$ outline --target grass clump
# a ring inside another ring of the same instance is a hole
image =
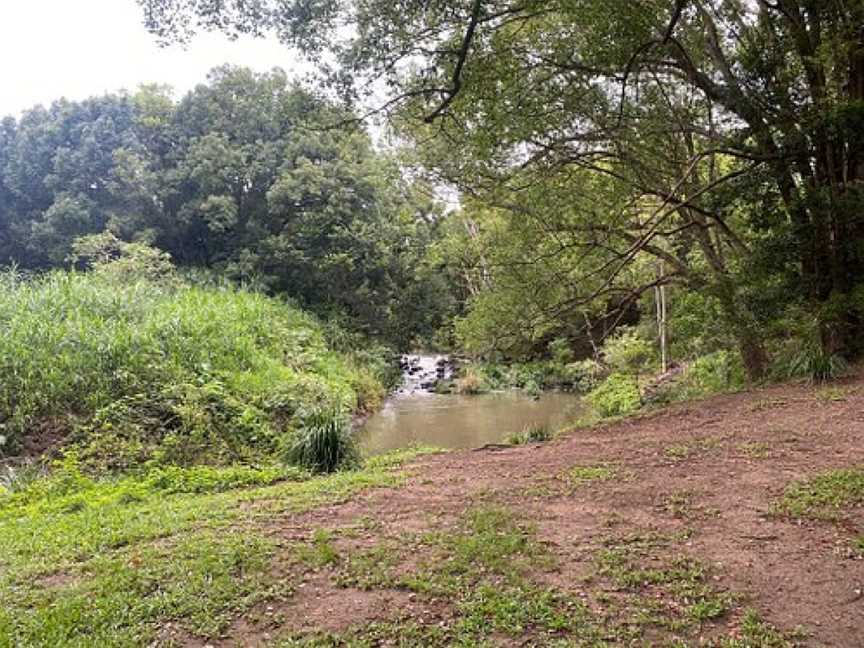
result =
[[[257,463],[277,455],[290,431],[299,425],[302,409],[333,404],[343,412],[371,406],[383,391],[377,371],[329,347],[320,323],[300,310],[274,298],[226,285],[195,286],[174,278],[170,281],[143,278],[118,280],[108,273],[57,272],[29,279],[7,272],[0,274],[0,451],[8,455],[71,443],[78,447],[81,464],[94,472],[123,472],[150,460],[169,465]]]
[[[304,418],[302,426],[297,430],[288,450],[287,458],[290,462],[318,473],[329,473],[341,468],[357,467],[360,460],[360,454],[351,432],[350,422],[339,409],[329,409],[314,412]]]
[[[616,476],[617,472],[614,467],[605,465],[598,465],[596,466],[577,466],[570,469],[566,474],[567,481],[573,486],[581,486],[589,483],[596,482],[608,481],[612,479]]]
[[[507,439],[507,442],[512,445],[524,445],[534,443],[540,443],[553,439],[554,433],[549,426],[540,424],[534,424],[524,427],[521,431],[510,434]]]
[[[791,483],[785,490],[784,494],[778,505],[779,512],[796,518],[835,519],[844,507],[864,505],[864,468],[851,468],[828,471],[808,479]]]

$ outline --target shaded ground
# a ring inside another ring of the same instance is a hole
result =
[[[585,645],[864,646],[864,561],[856,543],[864,532],[864,512],[859,506],[839,510],[834,520],[791,519],[774,509],[788,484],[826,470],[864,465],[864,380],[857,378],[832,387],[782,386],[680,406],[639,418],[574,433],[547,444],[498,450],[456,452],[422,458],[405,487],[366,491],[344,503],[266,521],[265,532],[281,546],[278,563],[295,585],[292,595],[259,604],[236,620],[222,638],[206,640],[175,634],[172,641],[193,645],[449,645],[453,643],[500,645]],[[472,544],[472,538],[487,538],[501,560]],[[493,600],[496,592],[508,592],[509,600]]]

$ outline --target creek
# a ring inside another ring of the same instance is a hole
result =
[[[480,447],[486,444],[505,442],[508,436],[531,425],[545,425],[555,430],[575,418],[581,410],[581,399],[577,395],[560,392],[546,392],[536,397],[516,390],[478,395],[438,394],[433,391],[436,381],[451,377],[452,367],[447,356],[404,356],[403,361],[403,381],[401,386],[385,403],[382,409],[366,421],[359,433],[358,439],[365,455],[373,455],[418,444],[452,449]]]

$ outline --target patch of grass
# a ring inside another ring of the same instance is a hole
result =
[[[709,568],[688,555],[660,558],[662,551],[688,538],[687,531],[671,535],[648,530],[610,538],[596,555],[596,576],[582,584],[579,596],[538,582],[538,576],[558,568],[548,548],[536,538],[536,530],[510,511],[494,504],[482,504],[468,511],[456,524],[430,533],[387,539],[372,550],[343,555],[333,575],[339,585],[372,589],[406,589],[416,594],[410,611],[403,611],[387,621],[370,624],[359,622],[342,633],[287,633],[276,646],[425,646],[439,648],[454,646],[491,646],[505,643],[536,646],[598,648],[631,645],[694,645],[704,640],[706,626],[718,625],[738,609],[736,596],[716,588]],[[745,636],[758,637],[757,629],[767,636],[768,626],[753,626]],[[437,610],[431,620],[425,611],[427,605]]]
[[[76,566],[73,571],[79,577],[60,587],[35,586],[3,589],[0,595],[0,644],[44,646],[143,645],[154,641],[162,619],[182,619],[183,628],[194,634],[209,637],[218,635],[239,612],[289,586],[275,582],[270,567],[271,545],[260,537],[246,533],[217,534],[203,532],[189,534],[161,544],[150,544],[96,556]]]
[[[792,637],[781,633],[775,628],[763,621],[756,610],[747,609],[741,622],[739,636],[723,638],[717,641],[714,645],[719,648],[794,648]]]
[[[565,479],[571,486],[578,487],[593,482],[600,482],[612,480],[616,477],[617,471],[614,466],[606,465],[596,465],[592,466],[576,466],[568,470],[565,475]]]
[[[406,478],[395,466],[425,451],[417,450],[379,459],[366,469],[301,480],[250,486],[248,476],[263,477],[240,468],[229,481],[232,468],[205,474],[208,492],[201,492],[201,480],[182,472],[165,482],[163,473],[135,491],[131,477],[120,480],[94,481],[73,472],[46,485],[42,491],[29,490],[0,498],[0,645],[88,646],[93,645],[146,645],[154,638],[154,629],[168,619],[182,619],[188,631],[214,637],[227,622],[255,602],[292,584],[272,582],[271,544],[259,530],[271,517],[343,500],[366,488],[398,486]],[[315,537],[319,559],[328,565],[337,560],[329,551],[327,538]],[[60,587],[46,587],[46,576],[60,573],[73,576]]]
[[[763,459],[769,457],[771,448],[769,444],[762,442],[744,442],[738,445],[738,448],[740,452],[753,459]]]
[[[527,426],[520,431],[509,435],[507,439],[508,443],[514,445],[524,445],[532,443],[541,443],[549,440],[553,438],[554,432],[549,426],[540,424],[536,424]]]
[[[301,545],[295,548],[295,552],[298,559],[307,566],[313,569],[318,569],[330,565],[334,565],[338,563],[340,558],[339,552],[333,544],[333,533],[325,529],[317,529],[314,532],[309,545]]]
[[[793,517],[832,520],[837,518],[844,508],[864,504],[864,468],[855,468],[832,470],[804,480],[794,482],[788,485],[777,507],[779,512]]]
[[[377,369],[329,348],[320,322],[278,299],[228,286],[193,286],[180,280],[160,281],[146,279],[118,281],[99,274],[56,271],[28,280],[9,272],[0,273],[0,437],[0,452],[12,456],[22,448],[25,437],[77,446],[82,464],[95,474],[134,470],[147,460],[171,465],[259,463],[277,456],[302,406],[330,404],[346,412],[366,406],[372,391],[382,390]]]
[[[817,400],[824,403],[841,402],[846,400],[849,395],[849,390],[844,388],[833,386],[835,387],[823,387],[815,391],[815,396]]]
[[[718,448],[722,443],[722,439],[714,437],[704,437],[695,439],[685,442],[670,445],[664,448],[664,454],[669,458],[682,460]]]
[[[644,593],[663,592],[655,597],[655,603],[664,600],[665,604],[654,610],[654,614],[643,620],[651,624],[680,630],[725,616],[734,607],[735,597],[727,592],[716,590],[711,584],[708,567],[690,556],[680,555],[671,559],[657,559],[656,547],[669,541],[661,536],[651,534],[608,539],[605,548],[598,552],[595,559],[598,576],[611,581],[614,585],[637,596],[636,606],[644,605]]]

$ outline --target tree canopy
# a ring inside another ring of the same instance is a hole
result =
[[[569,265],[582,268],[570,278],[585,305],[614,291],[635,300],[657,281],[656,273],[627,273],[647,255],[662,265],[662,280],[709,292],[718,299],[729,322],[736,325],[740,347],[753,376],[763,372],[766,358],[757,334],[761,297],[774,293],[817,314],[820,344],[826,353],[857,354],[863,330],[860,278],[864,269],[864,217],[861,210],[864,161],[864,2],[852,1],[779,0],[775,2],[736,0],[593,0],[433,2],[279,2],[273,1],[210,3],[197,0],[141,0],[149,28],[165,39],[184,39],[199,28],[258,34],[269,30],[321,61],[325,77],[348,98],[359,98],[374,78],[386,80],[391,100],[382,107],[399,131],[422,143],[427,165],[448,181],[519,218],[545,219],[569,197],[589,197],[568,202],[582,214],[568,229],[586,251]],[[598,182],[608,188],[598,194],[592,189]]]
[[[366,331],[406,345],[413,335],[428,333],[436,321],[434,276],[425,277],[424,254],[437,209],[417,183],[405,180],[394,157],[377,152],[363,129],[332,130],[325,125],[348,116],[342,109],[291,83],[281,69],[259,75],[247,69],[226,66],[213,70],[208,79],[175,104],[167,87],[147,86],[132,94],[108,95],[79,102],[62,101],[28,111],[18,120],[3,120],[0,137],[0,264],[13,263],[24,269],[41,269],[66,264],[76,237],[109,230],[123,240],[149,243],[169,253],[179,266],[208,268],[239,280],[258,283],[320,309],[345,315]]]

